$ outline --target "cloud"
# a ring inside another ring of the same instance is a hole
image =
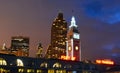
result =
[[[115,0],[98,0],[94,1],[96,0],[91,0],[91,1],[84,3],[84,10],[87,16],[91,17],[106,23],[110,24],[114,24],[120,22],[120,5],[119,1]]]

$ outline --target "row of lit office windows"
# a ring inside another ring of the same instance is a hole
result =
[[[72,71],[60,70],[49,69],[46,71],[38,69],[36,72],[37,73],[46,73],[44,72],[49,73],[78,73],[76,71]],[[27,73],[35,73],[35,70],[33,69],[27,69]],[[26,71],[23,69],[18,69],[18,73],[22,73]]]
[[[77,71],[72,71],[60,70],[48,69],[47,71],[45,70],[37,69],[36,71],[33,69],[27,69],[19,68],[17,73],[77,73]],[[0,68],[0,73],[11,73],[10,70],[7,70],[3,68]],[[93,73],[91,71],[83,70],[82,73]]]

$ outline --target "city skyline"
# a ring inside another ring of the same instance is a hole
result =
[[[18,35],[22,36],[26,36],[30,37],[30,56],[35,57],[36,52],[37,48],[37,45],[40,41],[42,44],[44,49],[46,49],[50,42],[50,32],[52,24],[52,22],[55,18],[59,12],[60,9],[63,12],[65,20],[67,21],[69,27],[70,24],[70,21],[72,16],[75,16],[77,25],[78,25],[80,33],[82,49],[82,59],[86,59],[93,60],[100,58],[111,58],[116,60],[120,60],[119,58],[120,58],[120,33],[119,35],[120,29],[119,30],[120,22],[120,18],[119,20],[120,14],[120,10],[119,5],[120,1],[116,0],[105,0],[107,1],[101,0],[90,0],[92,1],[85,0],[81,0],[71,1],[73,0],[67,1],[62,0],[60,1],[49,1],[45,0],[35,1],[30,0],[28,1],[18,1],[13,0],[9,1],[0,1],[0,11],[1,9],[0,16],[1,16],[0,19],[1,20],[0,25],[1,25],[0,30],[0,36],[1,34],[0,41],[0,42],[1,47],[3,43],[6,43],[8,48],[9,46],[10,48],[10,40],[12,36],[16,36]],[[73,10],[74,12],[71,11]]]

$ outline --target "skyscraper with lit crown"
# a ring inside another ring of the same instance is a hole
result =
[[[66,44],[67,30],[67,23],[64,19],[63,17],[63,13],[60,12],[57,17],[57,19],[56,17],[52,24],[51,31],[51,45],[49,49],[47,49],[51,52],[50,56],[52,56],[48,58],[60,58],[61,55],[65,55],[66,53]]]
[[[71,61],[72,60],[80,61],[81,59],[81,50],[80,46],[81,48],[80,41],[80,34],[78,30],[78,25],[77,27],[76,23],[74,15],[71,20],[71,26],[70,24],[69,29],[67,35],[67,45],[66,43],[67,47],[66,52],[66,56],[70,57]]]

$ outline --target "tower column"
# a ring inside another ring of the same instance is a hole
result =
[[[69,56],[71,60],[81,61],[81,49],[80,38],[80,34],[78,30],[78,25],[77,27],[76,22],[74,16],[73,16],[71,20],[71,26],[70,24],[69,29],[67,35],[67,56]]]

